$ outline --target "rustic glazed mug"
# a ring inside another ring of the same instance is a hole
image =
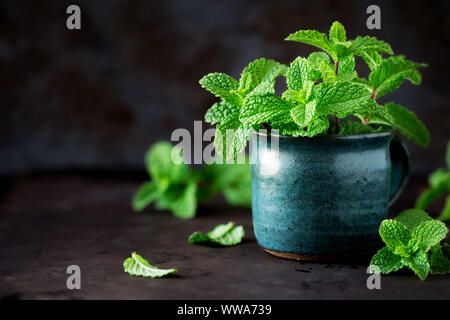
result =
[[[283,136],[271,136],[278,139],[278,151],[274,150],[271,138],[261,133],[253,134],[251,138],[252,146],[250,153],[252,185],[252,212],[254,233],[259,245],[269,252],[280,257],[308,260],[369,253],[377,249],[381,244],[378,232],[380,224],[387,216],[389,207],[398,197],[405,187],[409,174],[409,156],[404,144],[391,131],[371,134],[349,135],[332,135],[310,138]]]

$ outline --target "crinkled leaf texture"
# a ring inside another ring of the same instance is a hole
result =
[[[230,246],[238,244],[241,242],[244,236],[244,230],[243,226],[235,226],[233,222],[229,222],[229,223],[216,226],[213,230],[208,232],[209,233],[196,232],[189,237],[189,242],[194,244],[197,243],[207,243],[218,244],[224,246]]]
[[[450,262],[449,257],[446,256],[443,251],[441,245],[436,245],[432,247],[430,261],[431,273],[434,274],[445,274],[450,273]]]
[[[407,258],[402,258],[402,260],[403,264],[409,267],[421,280],[425,280],[428,275],[430,271],[430,265],[428,259],[428,255],[426,251],[418,251],[414,256]]]
[[[205,115],[205,120],[207,123],[214,124],[219,123],[223,121],[227,118],[234,116],[239,115],[239,108],[235,107],[224,101],[223,101],[213,104],[208,110]]]
[[[133,252],[131,257],[126,259],[123,263],[124,271],[129,274],[135,276],[139,276],[153,278],[159,278],[170,274],[174,274],[178,272],[177,269],[160,269],[156,266],[152,266],[150,263],[137,253]]]
[[[447,227],[443,222],[434,220],[429,220],[421,223],[412,231],[411,236],[411,241],[413,244],[413,249],[417,248],[424,251],[428,251],[431,247],[437,244],[444,239],[448,231]]]
[[[376,92],[376,96],[380,97],[397,89],[403,82],[406,78],[414,84],[420,84],[421,80],[421,75],[417,68],[420,67],[426,67],[426,64],[413,62],[405,59],[404,56],[393,56],[382,61],[369,75],[369,83]]]
[[[225,101],[234,106],[239,107],[242,105],[242,100],[240,96],[234,92],[239,88],[239,83],[235,79],[230,76],[223,73],[211,73],[203,77],[199,82],[201,86],[213,94],[217,97],[221,98]]]
[[[411,231],[412,231],[417,227],[423,222],[427,221],[431,221],[432,219],[424,210],[418,209],[407,209],[399,214],[395,219],[397,221],[403,224]]]
[[[277,77],[281,75],[285,75],[288,67],[273,60],[269,59],[260,58],[250,63],[242,72],[241,78],[240,82],[249,77],[246,75],[250,75],[251,82],[246,88],[248,93],[253,90],[261,84],[266,82],[271,83]]]
[[[376,272],[377,270],[373,267],[378,267],[380,272],[384,274],[388,274],[388,273],[397,271],[403,267],[403,264],[400,256],[395,254],[390,250],[386,246],[377,252],[373,257],[370,264],[371,268],[371,272]]]
[[[411,238],[411,233],[405,225],[397,221],[389,219],[385,219],[387,220],[383,220],[380,226],[379,232],[382,239],[390,250],[394,252],[397,247],[407,246],[408,243]]]

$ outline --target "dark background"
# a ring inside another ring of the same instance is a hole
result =
[[[443,166],[445,147],[450,135],[449,80],[448,52],[450,35],[450,1],[405,1],[243,1],[218,0],[138,1],[21,1],[0,1],[0,140],[0,175],[11,175],[38,171],[91,170],[143,170],[143,155],[147,147],[159,139],[169,140],[172,130],[182,127],[192,130],[194,120],[201,120],[205,111],[216,99],[200,87],[197,80],[209,72],[225,72],[237,78],[247,62],[260,57],[272,58],[286,64],[299,55],[303,56],[315,50],[309,46],[283,41],[284,37],[299,29],[316,29],[325,33],[333,21],[338,20],[343,23],[350,38],[365,34],[375,36],[390,43],[396,54],[404,54],[411,60],[429,63],[429,68],[423,70],[423,84],[419,87],[406,83],[396,92],[386,97],[413,110],[431,131],[431,144],[426,150],[409,143],[414,175],[423,178],[438,166]],[[71,31],[66,28],[66,7],[71,4],[80,5],[82,13],[82,30]],[[374,3],[381,7],[382,30],[366,29],[366,7]]]

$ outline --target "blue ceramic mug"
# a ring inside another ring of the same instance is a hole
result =
[[[343,136],[333,135],[309,138],[278,136],[278,153],[274,150],[271,138],[261,133],[254,133],[251,138],[252,146],[250,151],[252,186],[252,209],[254,233],[258,243],[267,251],[281,257],[310,260],[366,253],[376,250],[381,244],[378,232],[380,223],[387,217],[389,205],[393,203],[404,189],[409,175],[409,157],[405,145],[390,132]]]

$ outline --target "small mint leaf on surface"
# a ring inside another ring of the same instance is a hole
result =
[[[159,278],[170,274],[174,274],[179,271],[176,269],[160,269],[156,266],[152,266],[150,263],[137,253],[133,252],[131,257],[126,259],[123,263],[124,271],[125,272],[133,276],[139,276],[153,278]]]
[[[443,253],[441,245],[436,245],[431,248],[431,255],[430,259],[431,273],[434,274],[446,274],[450,272],[450,260]]]
[[[413,248],[417,248],[420,250],[427,251],[433,246],[439,243],[443,239],[444,239],[448,231],[446,225],[442,222],[434,220],[429,220],[421,223],[412,231],[411,236],[411,243],[413,246]]]
[[[216,226],[213,230],[207,233],[197,232],[193,233],[189,238],[189,242],[193,244],[198,243],[206,243],[218,244],[224,246],[230,246],[238,244],[241,242],[244,236],[244,230],[242,226],[235,226],[233,222],[229,222],[229,223]]]
[[[403,258],[402,260],[404,264],[414,271],[414,272],[421,280],[425,280],[427,277],[430,271],[430,266],[428,258],[428,255],[426,251],[418,251],[413,257],[407,258]]]

